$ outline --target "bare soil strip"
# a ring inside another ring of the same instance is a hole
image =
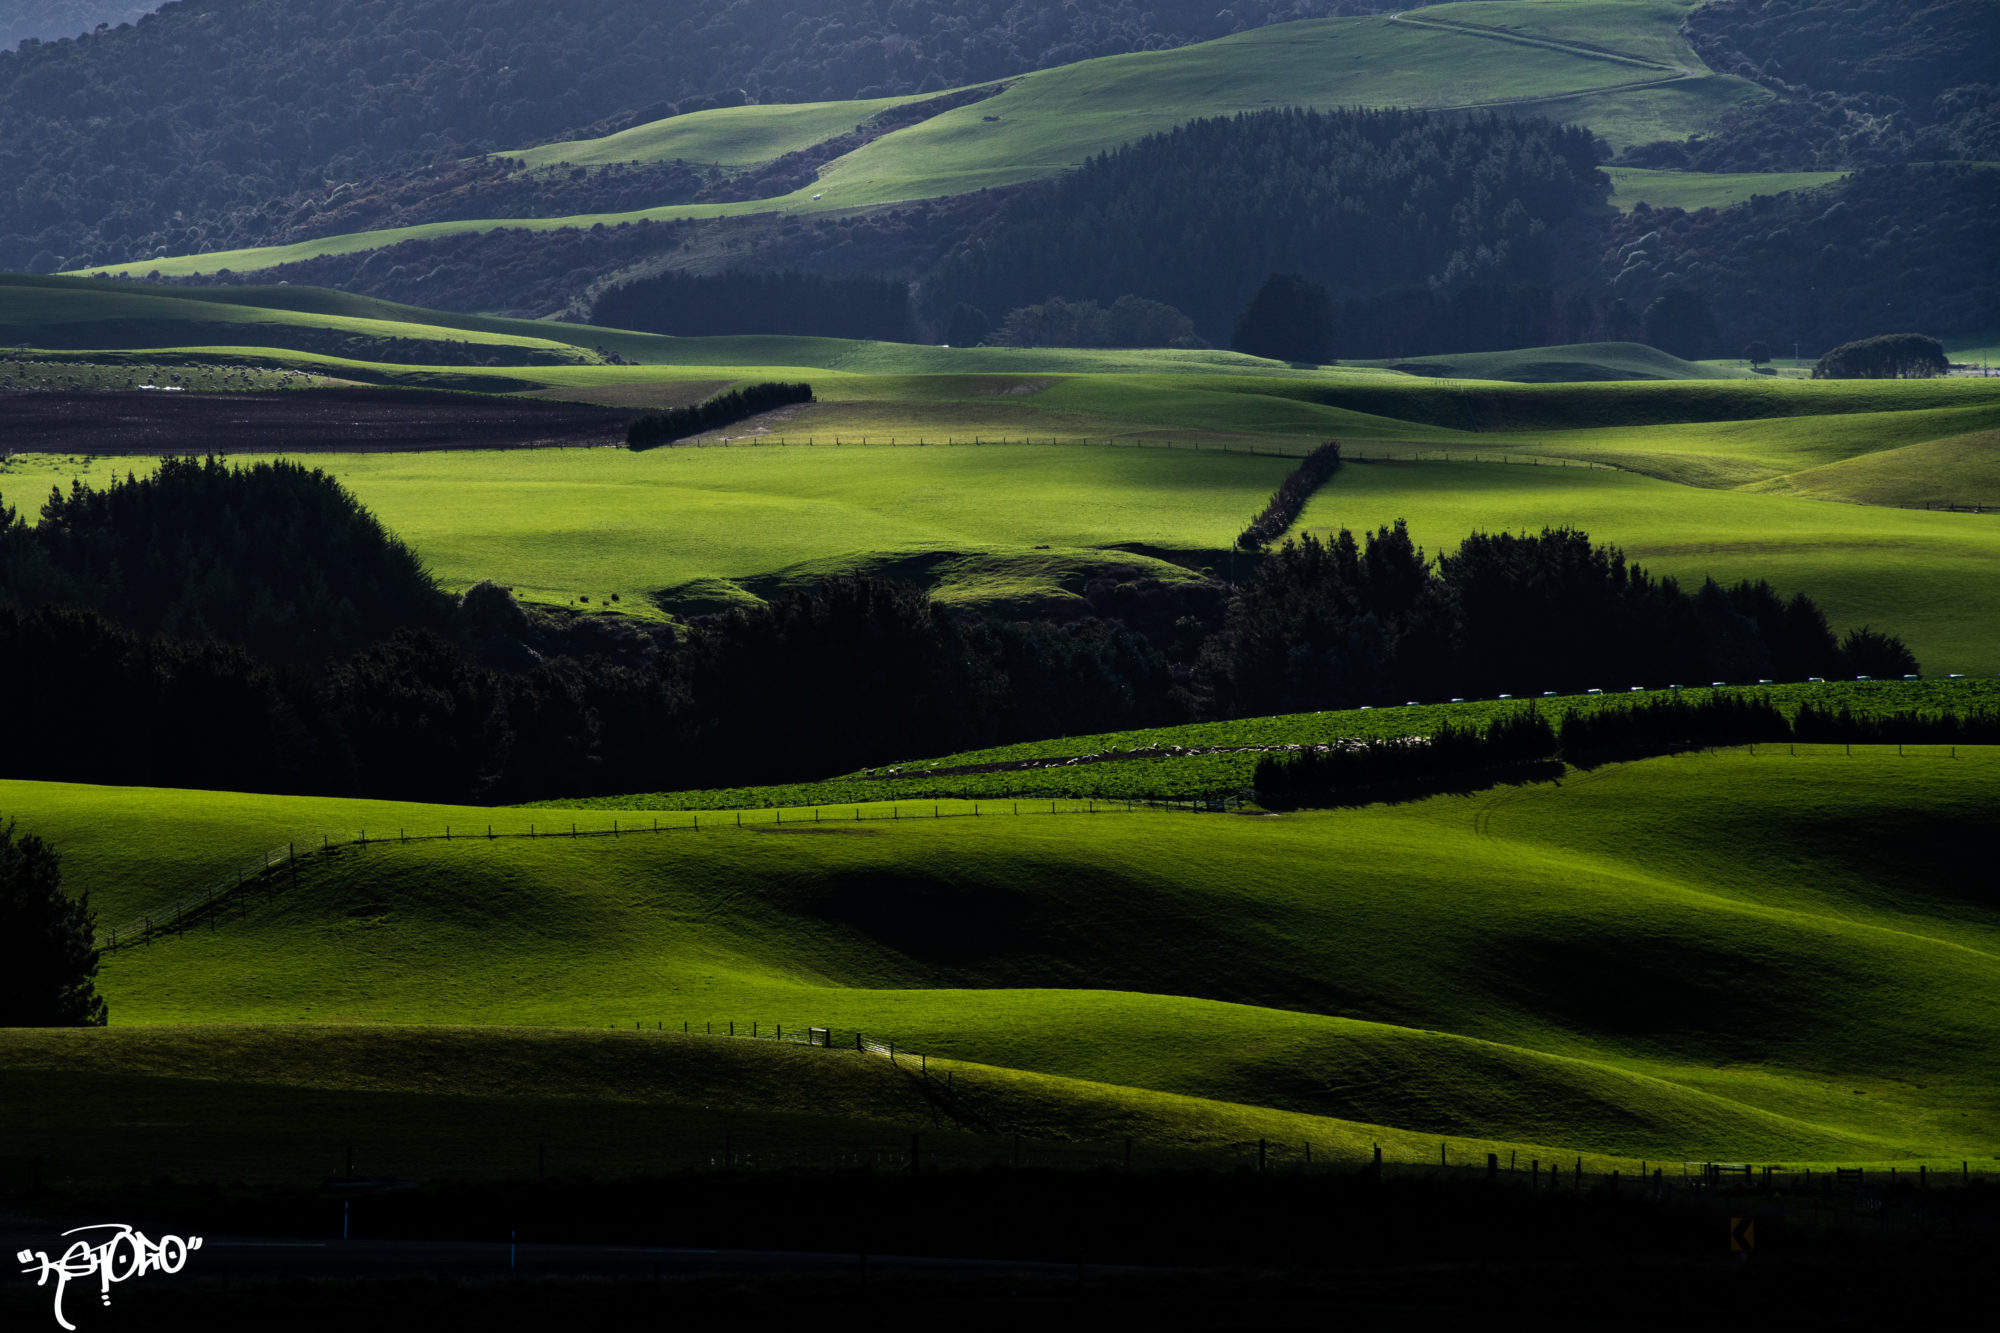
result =
[[[380,389],[327,389],[265,393],[121,392],[0,392],[0,451],[74,454],[265,453],[495,449],[623,444],[630,411],[587,404],[466,394]]]

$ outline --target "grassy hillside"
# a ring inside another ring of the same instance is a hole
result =
[[[734,1021],[857,1028],[927,1053],[1056,1076],[1402,1127],[1657,1158],[1672,1154],[1828,1159],[1993,1153],[2000,1140],[1993,1086],[2000,923],[1977,888],[1974,850],[1993,836],[2000,754],[1898,758],[1889,752],[1724,753],[1612,767],[1549,784],[1365,810],[1277,817],[1097,814],[716,827],[655,836],[379,844],[309,858],[203,930],[108,956],[102,982],[118,1024],[300,1021],[622,1026]],[[193,846],[260,853],[273,837],[385,815],[419,829],[471,812],[305,800],[6,784],[0,804],[71,851],[72,876],[107,917],[130,911],[169,877],[131,874],[142,858]],[[497,831],[567,823],[553,810],[489,813]]]
[[[376,344],[399,339],[429,344],[452,342],[475,345],[485,354],[520,363],[528,352],[573,361],[597,360],[573,343],[543,336],[536,323],[455,316],[315,289],[194,289],[177,289],[9,274],[0,276],[0,340],[12,345],[96,349],[166,347],[225,342],[283,347],[299,332],[342,335]]]
[[[517,159],[529,169],[680,160],[738,168],[761,164],[851,131],[855,125],[893,107],[924,99],[915,96],[718,108],[646,123],[597,139],[555,141],[524,149],[504,150],[497,155]]]
[[[815,182],[778,199],[654,208],[628,213],[512,221],[536,229],[653,219],[738,215],[763,211],[826,212],[951,195],[1043,178],[1139,137],[1191,119],[1285,105],[1498,108],[1549,114],[1586,123],[1616,145],[1694,134],[1727,108],[1764,101],[1770,95],[1745,80],[1709,73],[1673,30],[1690,5],[1681,0],[1491,0],[1433,8],[1424,14],[1315,20],[1260,28],[1190,47],[1109,57],[1022,75],[998,95],[882,136],[826,165]],[[774,157],[824,129],[828,138],[888,103],[846,103],[709,110],[598,139],[533,149],[533,160],[601,163],[672,158],[739,164],[758,152]],[[155,259],[87,271],[178,274],[247,271],[321,255],[353,253],[403,240],[487,230],[503,220],[438,223],[327,237],[290,245]]]
[[[1018,1160],[1025,1166],[1122,1164],[1128,1134],[1136,1166],[1226,1165],[1254,1159],[1259,1138],[1279,1164],[1312,1160],[1349,1168],[1379,1142],[1389,1162],[1434,1162],[1436,1140],[1393,1128],[953,1061],[932,1062],[931,1077],[877,1055],[718,1035],[549,1028],[292,1024],[159,1026],[95,1031],[0,1031],[0,1098],[17,1111],[11,1123],[15,1149],[42,1159],[46,1179],[71,1187],[128,1184],[155,1168],[176,1179],[315,1184],[345,1171],[350,1147],[356,1170],[372,1178],[607,1176],[721,1166],[904,1166],[915,1129],[927,1164],[981,1165]],[[109,1120],[171,1117],[171,1136],[133,1135],[145,1159],[82,1145],[73,1130],[78,1107]],[[1488,1143],[1470,1137],[1453,1142],[1463,1161],[1479,1161]],[[1590,1168],[1634,1163],[1586,1155]]]
[[[1769,485],[1774,491],[1882,505],[1932,505],[1971,506],[2000,511],[2000,430],[1989,429],[1950,437],[1891,447],[1788,474]]]
[[[1724,208],[1745,202],[1756,195],[1769,195],[1821,187],[1846,178],[1842,172],[1742,173],[1697,173],[1621,167],[1605,169],[1613,184],[1612,202],[1626,213],[1642,202],[1654,208],[1680,208],[1691,212],[1703,208]]]
[[[1745,378],[1750,372],[1685,360],[1642,344],[1609,342],[1352,363],[1377,366],[1426,377],[1541,383]]]
[[[1239,797],[1253,789],[1256,765],[1272,750],[1354,738],[1396,738],[1434,733],[1442,723],[1479,726],[1517,711],[1519,700],[1417,702],[1267,717],[1229,719],[1118,732],[1064,736],[894,764],[815,782],[745,788],[643,793],[531,803],[534,808],[677,812],[907,803],[919,817],[937,800],[957,811],[984,802],[1009,812],[1017,801],[1063,808],[1105,802],[1119,805]],[[1959,715],[2000,709],[2000,680],[1985,677],[1933,678],[1922,681],[1840,681],[1723,687],[1722,692],[1769,699],[1789,717],[1806,704],[1831,710],[1850,709],[1857,717],[1883,717],[1904,712]],[[1536,698],[1538,710],[1555,725],[1569,713],[1626,706],[1635,695],[1632,682],[1606,682],[1607,693]],[[1697,701],[1711,693],[1710,685],[1685,685],[1681,697]],[[1638,683],[1641,692],[1678,684],[1656,680]]]
[[[2000,669],[1999,530],[1991,516],[1838,504],[1735,488],[1879,449],[1886,433],[1918,442],[1993,423],[1992,406],[1822,417],[1508,436],[1449,432],[1291,397],[1289,380],[1213,384],[1092,376],[1009,394],[1009,383],[923,378],[827,381],[828,402],[766,427],[819,442],[743,449],[317,456],[454,588],[495,577],[535,600],[564,603],[583,594],[645,609],[653,593],[711,579],[766,582],[885,560],[921,560],[942,593],[969,600],[1062,594],[1104,561],[1142,565],[1111,552],[1132,545],[1196,554],[1194,562],[1223,568],[1230,543],[1291,465],[1286,458],[1327,437],[1345,438],[1358,456],[1303,512],[1300,531],[1367,530],[1403,517],[1430,552],[1448,551],[1469,532],[1576,524],[1657,570],[1687,579],[1760,577],[1813,595],[1841,629],[1868,624],[1902,633],[1929,671]],[[1615,415],[1644,415],[1685,399],[1636,391],[1726,392],[1734,407],[1789,407],[1791,391],[1849,387],[1730,381],[1679,385],[1490,386],[1504,410],[1568,412],[1580,397]],[[0,470],[0,492],[32,497],[77,475],[107,481],[126,461],[17,457]],[[873,431],[939,439],[1054,437],[1183,447],[854,446]],[[1973,383],[1856,388],[1821,400],[1851,407],[1979,388]],[[1942,462],[1923,482],[1939,496],[1966,489]],[[1983,476],[1983,447],[1941,452]],[[1334,396],[1409,410],[1353,387]],[[1563,466],[1564,454],[1633,470]],[[1452,411],[1452,390],[1422,402]],[[1676,468],[1709,486],[1679,484]]]

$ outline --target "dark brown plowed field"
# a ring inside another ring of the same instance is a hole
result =
[[[147,391],[90,393],[0,392],[0,451],[79,454],[245,453],[519,448],[623,444],[631,411],[585,404],[452,393],[374,389],[330,389],[256,393],[207,393]]]

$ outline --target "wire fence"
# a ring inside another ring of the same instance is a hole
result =
[[[859,435],[803,438],[765,435],[696,437],[677,442],[675,447],[718,448],[755,447],[851,448],[1082,447],[1154,449],[1296,459],[1302,459],[1317,445],[1306,442],[1282,445],[1188,437],[1156,437],[1096,438],[1063,436],[1033,437],[911,438]],[[1491,449],[1470,449],[1441,442],[1412,441],[1366,453],[1343,441],[1343,461],[1378,462],[1476,462],[1618,471],[1614,465],[1590,460],[1515,453]]]
[[[794,829],[856,823],[893,823],[1045,816],[1094,816],[1118,813],[1193,814],[1238,812],[1256,807],[1255,792],[1247,788],[1190,797],[958,797],[883,803],[779,804],[755,810],[666,812],[616,816],[589,828],[579,819],[548,821],[531,818],[508,828],[495,821],[470,826],[446,824],[437,830],[359,830],[350,838],[321,832],[319,844],[286,843],[174,900],[96,931],[93,945],[102,952],[134,947],[205,925],[212,930],[233,911],[246,911],[250,900],[274,893],[288,877],[295,881],[299,856],[350,849],[444,843],[479,844],[617,839],[732,830]],[[1958,745],[1949,743],[1833,742],[1765,742],[1739,747],[1751,755],[1805,757],[1872,755],[1883,758],[1957,760]],[[524,811],[508,810],[503,817],[519,817]],[[1281,751],[1288,746],[1254,747]]]
[[[111,928],[98,928],[95,947],[106,950],[137,942],[155,933],[164,933],[174,928],[172,923],[185,922],[209,912],[276,868],[288,864],[294,854],[294,844],[289,843],[266,852],[258,863],[247,863],[172,901],[124,920]]]
[[[1371,1173],[1376,1179],[1484,1180],[1534,1193],[1623,1194],[1658,1200],[1688,1196],[1825,1198],[1842,1207],[1875,1205],[1892,1193],[2000,1184],[2000,1169],[1971,1170],[1971,1159],[1821,1166],[1682,1158],[1658,1160],[1553,1153],[1546,1159],[1515,1149],[1497,1150],[1486,1144],[1437,1140],[1436,1154],[1408,1139],[1363,1149],[1348,1141],[1260,1138],[1161,1148],[1125,1138],[1048,1140],[994,1126],[1007,1118],[1005,1109],[986,1102],[980,1070],[943,1057],[935,1068],[928,1053],[858,1029],[721,1020],[682,1021],[679,1036],[786,1043],[882,1058],[922,1083],[933,1107],[932,1125],[959,1136],[942,1158],[946,1164],[1125,1166],[1150,1165],[1174,1164],[1292,1172]],[[854,1161],[919,1169],[924,1161],[919,1134],[911,1134],[908,1157],[872,1150]],[[741,1151],[712,1165],[787,1165],[789,1160],[770,1150],[757,1154]],[[650,1030],[673,1035],[672,1025],[655,1019]],[[635,1020],[633,1028],[644,1033],[650,1025]]]
[[[796,805],[745,811],[686,811],[639,817],[611,816],[608,823],[586,828],[582,820],[528,820],[525,826],[506,827],[494,822],[469,826],[447,824],[436,830],[359,830],[350,838],[322,832],[318,844],[289,842],[183,896],[96,932],[95,947],[105,952],[142,945],[204,925],[212,929],[232,911],[246,910],[250,900],[276,892],[288,878],[295,880],[299,857],[351,849],[445,843],[476,844],[623,839],[737,829],[793,828],[871,822],[910,822],[1038,816],[1086,816],[1116,813],[1220,813],[1246,806],[1245,793],[1192,798],[950,799],[869,805]]]

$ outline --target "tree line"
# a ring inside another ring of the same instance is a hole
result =
[[[681,336],[772,334],[906,341],[912,336],[908,286],[901,281],[870,277],[836,278],[790,270],[768,274],[738,270],[709,276],[672,271],[623,283],[602,292],[592,308],[590,322],[600,325]]]
[[[1790,721],[1766,695],[1714,693],[1695,701],[1678,694],[1655,696],[1640,703],[1566,712],[1559,728],[1551,726],[1532,702],[1481,727],[1445,723],[1433,734],[1335,742],[1259,761],[1252,781],[1260,801],[1275,808],[1325,807],[1423,796],[1446,790],[1467,790],[1541,776],[1568,763],[1583,767],[1704,748],[1764,743],[1944,743],[1989,744],[2000,742],[2000,713],[1988,708],[1955,715],[1933,715],[1905,709],[1880,718],[1856,719],[1846,704],[1836,711],[1808,704]]]
[[[1779,100],[1726,113],[1715,127],[1682,143],[1663,141],[1634,147],[1623,156],[1635,164],[1707,171],[1780,171],[1840,168],[1917,161],[1990,161],[2000,156],[2000,79],[1996,79],[1991,53],[2000,47],[2000,7],[1983,0],[1716,0],[1689,13],[1682,30],[1712,69],[1756,81],[1780,95]]]
[[[413,552],[324,471],[283,460],[243,466],[212,458],[166,457],[144,478],[131,474],[100,489],[76,480],[67,492],[55,487],[31,526],[14,507],[0,503],[0,603],[24,608],[53,604],[91,608],[141,634],[186,642],[219,641],[239,645],[262,661],[314,671],[347,657],[403,628],[438,628],[448,622],[452,606]]]
[[[1902,641],[1865,627],[1837,639],[1820,609],[1801,592],[1787,599],[1762,580],[1725,587],[1710,579],[1691,592],[1671,578],[1657,578],[1574,528],[1544,529],[1540,534],[1471,533],[1455,553],[1432,562],[1398,521],[1358,540],[1345,529],[1328,542],[1309,534],[1270,553],[1231,600],[1222,630],[1204,642],[1197,682],[1202,710],[1213,716],[1250,716],[1341,708],[1389,700],[1575,692],[1635,684],[1901,674],[1917,669]]]
[[[1269,545],[1291,527],[1312,495],[1337,472],[1341,459],[1341,449],[1338,441],[1330,441],[1314,449],[1281,483],[1264,508],[1238,538],[1235,545],[1244,550],[1257,550]]]
[[[1455,555],[1431,562],[1398,522],[1358,541],[1348,532],[1247,557],[1243,581],[1149,586],[1107,579],[1085,590],[1091,614],[1067,622],[995,619],[947,608],[907,585],[845,577],[673,628],[521,607],[505,589],[482,583],[455,600],[438,593],[409,554],[324,473],[182,460],[100,492],[76,487],[37,528],[9,521],[0,612],[0,696],[17,701],[4,775],[67,781],[483,802],[806,779],[906,758],[1047,736],[1445,696],[1576,689],[1611,682],[1899,674],[1916,666],[1899,640],[1861,629],[1838,641],[1811,600],[1750,583],[1685,592],[1571,530],[1471,536]],[[313,590],[296,614],[258,613],[292,587]],[[137,552],[136,575],[114,574],[118,551]],[[21,571],[64,577],[25,583]]]
[[[634,450],[644,450],[726,426],[779,407],[813,401],[812,386],[804,382],[759,382],[717,394],[697,404],[644,414],[633,419],[627,430],[627,445]]]
[[[1917,334],[1887,334],[1844,344],[1825,353],[1816,363],[1812,371],[1814,379],[1838,379],[1931,378],[1947,373],[1950,363],[1943,346],[1937,339]]]
[[[942,264],[926,283],[927,318],[942,319],[958,304],[999,312],[1059,296],[1108,302],[1128,293],[1170,305],[1192,318],[1198,335],[1225,342],[1247,295],[1271,272],[1296,273],[1345,297],[1413,284],[1453,288],[1471,282],[1555,281],[1567,257],[1562,238],[1604,204],[1610,181],[1597,171],[1598,144],[1589,131],[1544,120],[1388,111],[1319,112],[1293,108],[1194,121],[1096,157],[1053,181],[1023,189],[1004,204],[991,227]]]
[[[1657,302],[1676,298],[1683,306],[1667,324],[1687,340],[1684,346],[1665,345],[1679,355],[1726,356],[1754,338],[1785,348],[1796,342],[1816,351],[1899,327],[1933,335],[1983,331],[2000,305],[2000,177],[1991,167],[1942,164],[1865,168],[1834,187],[1760,196],[1730,208],[1689,211],[1638,206],[1609,225],[1592,285],[1630,310],[1645,311]]]

